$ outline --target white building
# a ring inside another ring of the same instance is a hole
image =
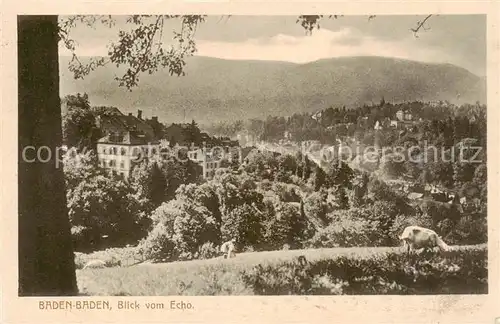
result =
[[[404,120],[404,112],[401,110],[400,110],[396,112],[396,116],[397,120],[402,121]]]
[[[160,142],[150,138],[143,133],[131,131],[119,132],[108,135],[100,139],[97,144],[97,152],[100,166],[115,175],[120,176],[125,179],[128,179],[134,165],[159,155],[160,151]]]
[[[235,146],[236,147],[230,147],[224,146],[222,151],[217,151],[216,148],[212,149],[193,147],[187,152],[187,157],[192,161],[197,163],[202,167],[203,177],[206,179],[212,178],[214,176],[216,169],[220,168],[223,160],[230,162],[236,161],[241,164],[240,148]]]

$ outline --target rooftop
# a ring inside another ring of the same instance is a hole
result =
[[[112,132],[119,130],[122,132],[133,131],[140,131],[146,134],[151,137],[154,137],[154,131],[152,127],[146,122],[138,117],[134,116],[130,113],[127,115],[123,115],[118,109],[114,108],[106,108],[109,110],[107,114],[100,117],[99,120],[100,128],[107,129]]]
[[[159,144],[159,141],[145,133],[136,131],[129,131],[121,133],[115,133],[105,136],[98,140],[98,143],[103,144],[109,144],[130,145],[140,145],[155,144]]]

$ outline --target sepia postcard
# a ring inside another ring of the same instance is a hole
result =
[[[3,323],[103,323],[118,322],[161,323],[500,323],[499,208],[499,83],[499,5],[496,1],[396,2],[385,1],[312,3],[286,2],[173,2],[7,1],[2,4],[1,197],[1,245],[0,318]]]

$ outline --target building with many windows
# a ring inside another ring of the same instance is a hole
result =
[[[97,151],[100,166],[106,170],[125,179],[129,178],[134,165],[159,155],[160,151],[160,142],[144,133],[136,131],[125,131],[112,133],[100,139],[97,144]]]
[[[108,171],[125,179],[128,179],[134,165],[154,156],[160,153],[160,143],[155,135],[155,131],[148,121],[155,123],[158,119],[154,117],[150,120],[143,120],[142,111],[138,110],[136,117],[131,113],[124,115],[118,108],[109,108],[105,107],[105,112],[97,118],[96,125],[104,136],[97,141],[97,152],[100,166]]]
[[[193,147],[187,153],[188,157],[191,161],[195,162],[202,167],[202,172],[203,178],[209,179],[213,177],[215,173],[215,170],[221,166],[223,156],[217,156],[217,154],[214,154],[214,151],[208,148],[203,148]]]
[[[127,115],[123,114],[116,108],[111,109],[107,108],[106,113],[101,115],[97,120],[97,126],[105,136],[97,141],[97,151],[100,166],[112,173],[128,180],[134,166],[146,159],[163,156],[163,153],[185,156],[187,149],[187,158],[201,166],[204,178],[210,178],[214,176],[216,169],[220,168],[223,161],[234,162],[240,161],[239,152],[239,142],[226,137],[212,137],[208,134],[203,132],[197,132],[196,143],[189,143],[189,131],[193,124],[173,124],[168,127],[164,128],[157,118],[143,119],[142,111],[138,110],[137,117],[130,113]]]
[[[210,148],[206,147],[201,148],[192,146],[190,150],[187,152],[187,156],[191,161],[195,162],[202,167],[203,178],[207,179],[211,178],[215,175],[215,171],[222,166],[222,161],[227,161],[228,163],[237,162],[241,164],[240,148],[236,146],[226,146]]]

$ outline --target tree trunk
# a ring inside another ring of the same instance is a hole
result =
[[[18,105],[19,131],[18,135],[19,219],[19,296],[48,296],[77,295],[74,260],[69,221],[66,204],[65,187],[62,165],[56,166],[56,148],[60,147],[62,142],[60,97],[59,91],[58,44],[58,25],[57,16],[18,16]],[[23,150],[30,146],[40,150],[40,158],[46,160],[49,150],[52,156],[47,162],[41,162],[33,149],[28,149],[23,159]]]

